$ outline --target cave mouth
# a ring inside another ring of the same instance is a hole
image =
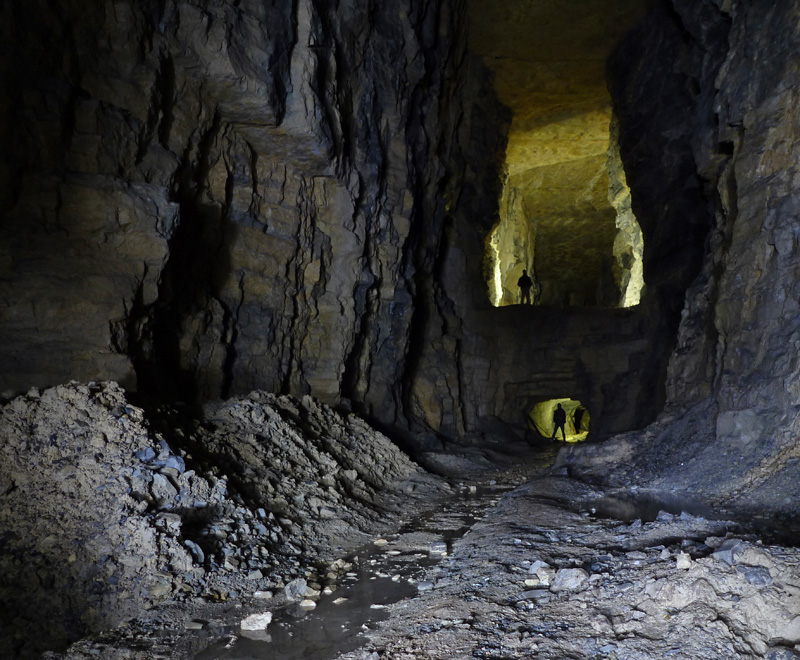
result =
[[[536,403],[528,414],[529,426],[544,438],[552,438],[554,429],[553,414],[559,403],[566,413],[566,423],[565,428],[566,442],[571,443],[581,442],[587,439],[589,433],[590,419],[589,411],[584,407],[580,401],[569,398],[557,398]]]
[[[521,3],[510,0],[469,0],[469,47],[482,58],[493,73],[494,86],[500,101],[512,111],[504,162],[504,181],[497,218],[485,242],[485,272],[489,299],[494,306],[520,304],[522,296],[517,283],[524,268],[534,281],[535,304],[551,307],[629,307],[639,303],[642,287],[642,233],[631,209],[630,195],[617,145],[617,131],[606,79],[606,62],[621,37],[645,13],[648,2],[641,0],[618,0],[601,4],[587,0],[565,3],[554,0]]]

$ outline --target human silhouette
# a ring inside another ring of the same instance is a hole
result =
[[[521,291],[521,304],[531,304],[531,287],[533,286],[533,282],[528,275],[526,270],[523,270],[522,274],[517,283]]]
[[[562,439],[566,441],[565,429],[566,419],[567,419],[566,412],[559,403],[553,413],[553,418],[554,428],[551,441],[555,440],[558,429],[560,428],[562,433]]]
[[[574,424],[576,432],[580,432],[582,429],[581,427],[583,415],[585,411],[583,408],[578,408],[574,414]]]

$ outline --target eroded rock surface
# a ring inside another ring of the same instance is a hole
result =
[[[403,434],[410,444],[431,433],[465,442],[524,433],[528,409],[543,399],[574,395],[586,399],[599,429],[608,433],[649,423],[658,410],[660,389],[648,386],[660,374],[675,331],[677,303],[671,301],[674,324],[662,326],[658,304],[645,308],[635,334],[652,342],[632,347],[626,322],[604,317],[598,331],[616,359],[583,355],[583,331],[596,332],[591,318],[581,319],[555,352],[546,344],[511,352],[503,348],[541,334],[548,319],[493,315],[483,270],[487,238],[497,219],[502,161],[511,115],[495,98],[488,69],[467,49],[465,0],[339,3],[322,0],[266,5],[259,2],[105,2],[93,5],[36,1],[2,8],[4,96],[0,137],[0,397],[69,381],[114,380],[126,387],[190,403],[262,390],[317,398],[327,403],[349,402],[358,414]],[[593,90],[602,89],[599,60],[592,58]],[[591,26],[590,12],[571,9]],[[591,189],[605,199],[604,183]]]
[[[624,658],[642,660],[666,657],[684,659],[733,657],[782,659],[800,656],[800,630],[797,626],[800,591],[800,551],[763,544],[754,536],[736,536],[734,523],[662,512],[654,522],[601,520],[590,515],[591,501],[600,494],[567,479],[541,479],[514,491],[455,544],[452,555],[431,572],[432,588],[405,602],[393,606],[391,618],[370,635],[372,641],[360,651],[340,656],[349,660],[391,658],[395,660],[469,658]],[[571,508],[581,502],[585,510]]]
[[[457,211],[491,227],[505,114],[490,92],[487,71],[465,49],[463,0],[382,4],[309,0],[296,3],[175,1],[2,5],[4,90],[0,155],[0,397],[69,381],[109,380],[182,400],[206,400],[259,390],[314,396],[329,403],[348,398],[381,423],[409,426],[406,389],[417,371],[421,328],[438,316],[435,279],[446,249],[445,227]],[[477,245],[474,280],[480,281],[480,227],[470,232]]]
[[[693,233],[712,228],[703,253],[687,234],[674,237],[672,256],[645,252],[645,277],[648,283],[664,277],[675,282],[686,276],[690,260],[703,265],[687,293],[677,336],[677,346],[664,373],[666,409],[657,422],[640,433],[627,434],[607,446],[573,450],[563,460],[575,474],[601,476],[617,483],[649,484],[697,495],[724,506],[796,518],[800,461],[796,383],[798,379],[798,298],[795,140],[797,71],[786,63],[798,46],[798,36],[792,29],[800,4],[791,2],[774,5],[740,2],[675,2],[673,20],[651,20],[626,42],[619,56],[628,62],[632,56],[653,66],[620,67],[613,79],[621,117],[620,148],[647,246],[650,237],[669,232],[678,215],[691,219]],[[667,105],[646,92],[668,84],[682,81],[683,102],[675,95]]]

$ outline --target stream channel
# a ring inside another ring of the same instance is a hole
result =
[[[305,611],[299,605],[274,613],[274,617],[265,632],[251,633],[231,627],[223,639],[195,656],[196,660],[326,660],[338,654],[356,649],[366,641],[363,635],[374,623],[388,617],[387,606],[433,587],[432,583],[423,579],[425,571],[446,557],[454,541],[461,538],[513,485],[491,485],[478,487],[463,487],[458,495],[448,500],[443,507],[419,516],[405,524],[398,533],[376,540],[374,544],[364,547],[345,560],[351,565],[331,593],[323,592],[314,609]]]

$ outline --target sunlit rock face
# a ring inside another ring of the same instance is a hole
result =
[[[334,403],[346,398],[388,423],[402,415],[409,357],[415,350],[412,322],[422,332],[433,302],[431,275],[440,256],[445,218],[461,200],[489,223],[497,203],[495,153],[502,151],[502,113],[483,89],[482,64],[465,53],[462,2],[370,4],[304,0],[298,3],[152,2],[4,4],[4,42],[0,186],[0,394],[71,380],[107,379],[186,400],[218,397],[255,388],[315,396]]]
[[[626,304],[624,278],[630,279],[631,265],[616,256],[625,248],[615,250],[615,242],[631,241],[625,232],[617,233],[615,206],[610,202],[608,157],[612,106],[605,82],[605,62],[612,47],[642,13],[647,3],[637,0],[606,2],[505,2],[470,0],[470,44],[494,71],[498,96],[514,111],[506,156],[505,201],[493,241],[497,254],[489,292],[494,304],[518,303],[517,280],[523,268],[534,273],[541,288],[539,303],[546,305],[596,305],[614,307]]]

